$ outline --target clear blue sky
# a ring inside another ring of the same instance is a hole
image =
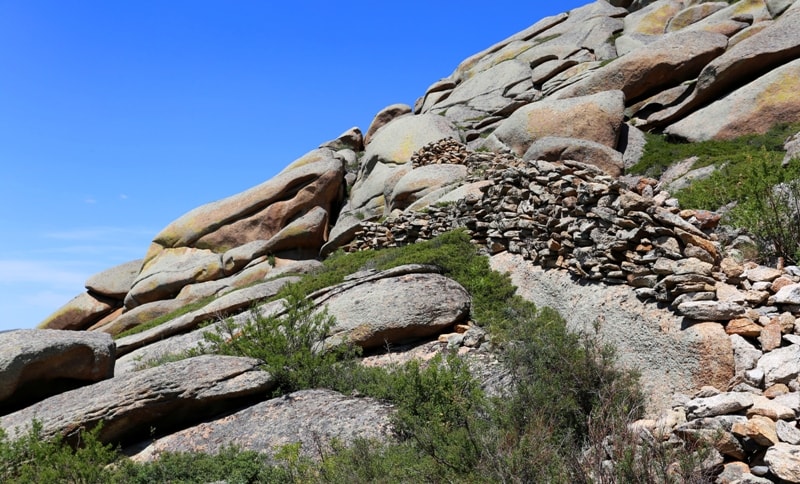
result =
[[[412,105],[431,83],[449,75],[461,60],[529,26],[541,18],[582,5],[587,1],[537,2],[504,1],[296,2],[175,0],[99,1],[0,0],[0,231],[0,329],[32,327],[81,291],[88,275],[142,256],[154,234],[189,209],[236,193],[267,180],[294,159],[353,126],[366,130],[375,112],[398,101]]]

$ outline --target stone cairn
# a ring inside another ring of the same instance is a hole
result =
[[[574,162],[525,161],[509,153],[475,153],[451,138],[426,146],[412,157],[413,167],[436,163],[466,164],[469,175],[464,185],[483,181],[482,187],[455,203],[432,205],[422,211],[394,212],[382,222],[365,222],[345,251],[393,247],[429,239],[453,229],[465,229],[473,242],[489,255],[503,251],[517,254],[545,268],[564,268],[579,278],[609,284],[629,284],[641,300],[665,304],[687,319],[687,323],[716,321],[724,325],[734,348],[735,376],[726,390],[706,386],[694,396],[675,395],[675,406],[659,419],[637,422],[637,429],[651,441],[708,439],[717,451],[710,465],[724,468],[722,475],[736,476],[750,473],[749,482],[772,482],[776,478],[800,483],[800,430],[797,426],[800,402],[800,267],[772,268],[725,257],[714,232],[720,216],[706,211],[681,210],[669,194],[658,189],[657,181],[644,178],[616,179],[590,165]]]

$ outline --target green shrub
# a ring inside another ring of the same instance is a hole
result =
[[[112,446],[102,444],[97,438],[99,427],[90,432],[82,432],[76,449],[61,439],[47,439],[42,437],[42,424],[34,420],[30,431],[16,439],[9,439],[0,428],[0,483],[42,483],[59,482],[82,483],[98,483],[105,482],[106,474],[103,467],[117,459],[117,453]]]
[[[272,315],[261,315],[257,309],[251,310],[251,319],[242,326],[233,325],[229,319],[220,331],[205,333],[208,346],[203,350],[210,353],[252,357],[263,362],[262,368],[273,376],[277,384],[277,394],[285,394],[297,390],[316,387],[327,370],[337,361],[343,358],[350,349],[345,346],[324,350],[322,345],[335,320],[324,310],[316,310],[312,301],[304,296],[299,286],[291,285],[286,293],[282,312]]]

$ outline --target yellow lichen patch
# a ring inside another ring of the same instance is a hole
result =
[[[632,32],[650,35],[658,35],[663,34],[669,21],[678,13],[680,7],[674,4],[666,4],[653,10],[642,18],[640,20]]]
[[[411,135],[406,135],[398,145],[396,149],[392,154],[391,161],[398,164],[403,164],[408,162],[413,154],[416,150],[416,143]]]
[[[509,44],[494,54],[491,55],[484,58],[479,62],[470,67],[469,71],[465,73],[466,77],[469,78],[477,74],[506,61],[514,59],[524,52],[533,47],[533,44],[529,42],[516,41]]]
[[[758,111],[770,106],[775,107],[783,105],[792,105],[797,106],[800,110],[800,99],[798,99],[797,94],[800,90],[800,66],[797,66],[784,72],[763,91],[763,95],[759,97],[757,103]]]
[[[372,330],[370,326],[366,324],[363,324],[358,326],[349,332],[349,338],[350,342],[354,343],[358,343],[363,342],[369,339],[372,334]]]
[[[680,30],[699,21],[720,9],[715,4],[702,4],[683,10],[675,15],[673,19],[669,22],[668,31],[672,32]]]
[[[304,166],[320,161],[324,159],[323,155],[317,151],[313,151],[301,157],[294,161],[279,173],[282,174],[293,170],[300,167]]]
[[[766,10],[766,6],[763,0],[740,0],[731,6],[732,15],[751,14],[756,18],[760,18]]]

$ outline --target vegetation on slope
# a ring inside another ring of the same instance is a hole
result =
[[[276,462],[254,452],[231,448],[217,455],[164,453],[156,463],[137,464],[119,456],[116,450],[87,434],[82,447],[75,451],[60,442],[40,442],[36,433],[13,442],[0,435],[0,479],[4,482],[43,482],[53,475],[69,476],[71,482],[206,482],[223,479],[227,482],[369,482],[471,481],[558,482],[687,482],[701,478],[695,459],[703,456],[684,449],[639,445],[627,425],[640,415],[643,400],[634,374],[618,369],[613,351],[587,336],[569,333],[561,316],[517,297],[508,277],[492,271],[462,232],[454,232],[438,238],[398,249],[337,255],[326,261],[324,273],[308,277],[284,290],[288,312],[283,317],[256,318],[233,343],[212,336],[208,345],[213,351],[259,357],[267,370],[280,373],[280,392],[321,386],[347,393],[356,392],[394,403],[396,440],[390,444],[360,441],[349,447],[338,445],[315,461],[301,456],[299,446],[287,446],[279,451]],[[467,288],[474,299],[473,318],[490,331],[495,349],[508,370],[512,383],[502,396],[486,394],[464,360],[451,353],[424,364],[415,362],[389,369],[361,366],[351,348],[326,353],[315,351],[333,321],[324,313],[314,313],[304,296],[315,289],[335,283],[349,273],[366,268],[387,268],[411,262],[436,264]],[[617,462],[613,467],[603,463],[610,458]]]
[[[644,157],[629,171],[657,178],[673,163],[695,156],[699,158],[694,168],[713,165],[718,168],[708,178],[694,181],[690,186],[673,194],[679,201],[682,208],[717,210],[724,208],[724,223],[746,230],[754,236],[764,258],[782,257],[792,263],[800,262],[800,176],[800,161],[795,160],[786,167],[780,166],[785,155],[783,145],[788,136],[800,131],[800,123],[777,125],[765,134],[745,136],[731,140],[715,140],[693,143],[679,143],[660,135],[646,134],[647,140]]]

